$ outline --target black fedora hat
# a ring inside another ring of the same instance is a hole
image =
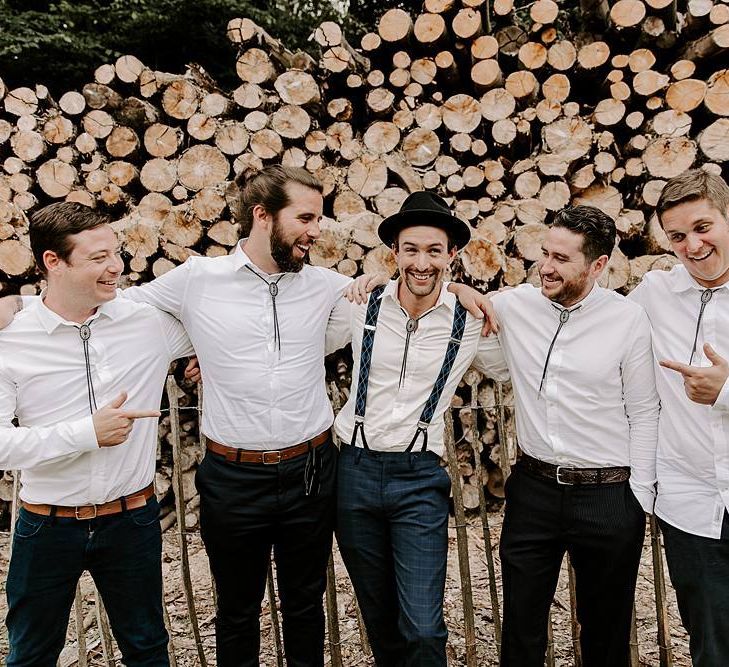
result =
[[[450,240],[461,250],[470,240],[470,227],[464,222],[452,214],[447,204],[439,195],[426,191],[418,191],[409,195],[403,203],[399,212],[388,217],[381,222],[378,228],[378,234],[380,238],[386,245],[390,246],[394,244],[398,234],[402,229],[413,226],[431,226],[443,229],[448,235]]]

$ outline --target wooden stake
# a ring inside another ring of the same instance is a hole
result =
[[[580,640],[580,626],[577,615],[576,597],[575,574],[568,555],[567,559],[570,605],[572,641],[574,656],[574,663],[575,667],[582,667],[583,663]]]
[[[206,667],[207,663],[200,634],[190,573],[186,527],[185,522],[185,507],[181,458],[179,411],[179,389],[173,376],[168,376],[166,387],[170,410],[170,425],[173,456],[173,478],[175,503],[177,518],[177,531],[180,550],[181,574],[187,605],[190,623],[194,638],[201,667]]]
[[[445,432],[444,437],[450,475],[452,482],[452,488],[458,551],[462,599],[464,615],[464,631],[466,647],[466,666],[471,667],[476,667],[477,663],[475,640],[475,623],[468,548],[468,539],[466,527],[466,521],[461,486],[461,476],[459,471],[455,448],[452,417],[450,411],[445,412]]]
[[[657,631],[657,639],[659,647],[660,667],[673,667],[672,647],[668,622],[668,615],[666,591],[666,582],[663,561],[661,542],[660,529],[655,515],[650,515],[649,520],[653,568],[654,574],[654,584],[656,603]]]
[[[168,658],[170,663],[170,667],[177,667],[177,663],[172,635],[172,629],[169,615],[164,598],[164,590],[163,592],[163,598],[162,602],[163,616],[164,623],[168,633],[168,646],[167,644]]]
[[[630,657],[630,667],[641,667],[641,663],[639,653],[637,631],[636,615],[635,604],[633,607],[631,622],[631,628],[629,644]]]
[[[491,543],[490,530],[485,498],[484,487],[486,482],[481,457],[481,450],[477,419],[478,399],[478,384],[474,382],[471,386],[471,408],[473,412],[473,435],[472,442],[474,450],[475,472],[477,483],[479,502],[479,510],[482,524],[489,582],[489,591],[491,600],[495,639],[497,647],[497,653],[500,659],[502,634],[500,607],[497,588],[495,567]]]
[[[504,398],[503,385],[500,381],[496,383],[497,403],[497,425],[500,448],[500,464],[504,481],[505,481],[511,473],[511,466],[506,429],[506,424]]]
[[[83,601],[80,588],[80,583],[78,583],[76,589],[74,603],[74,616],[78,647],[78,667],[88,667],[86,636],[85,632],[83,614]]]
[[[108,619],[102,599],[97,589],[95,589],[96,613],[97,623],[104,660],[107,667],[116,667],[116,662],[114,656],[114,651],[111,632]]]
[[[341,641],[339,627],[339,617],[337,603],[336,578],[332,554],[330,554],[327,570],[326,607],[329,636],[329,643],[331,663],[332,667],[342,667]]]

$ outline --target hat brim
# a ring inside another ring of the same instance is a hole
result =
[[[384,219],[380,224],[377,231],[378,235],[382,242],[389,246],[393,245],[400,231],[406,228],[414,226],[430,226],[442,229],[448,234],[449,238],[460,250],[470,241],[471,235],[470,228],[465,222],[454,216],[429,209],[412,209],[405,212],[399,212]]]

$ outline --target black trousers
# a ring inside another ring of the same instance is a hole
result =
[[[324,618],[322,599],[326,584],[326,569],[331,549],[335,514],[336,449],[330,441],[319,448],[322,456],[321,487],[318,496],[306,496],[304,490],[305,455],[274,465],[232,463],[213,453],[207,453],[197,472],[196,483],[201,499],[201,533],[209,557],[218,597],[216,624],[216,653],[218,667],[259,667],[261,601],[264,595],[269,558],[273,547],[282,614],[285,656],[289,667],[319,667],[323,666]]]
[[[659,520],[663,533],[666,555],[671,581],[674,587],[682,622],[689,634],[692,663],[695,667],[721,667],[729,665],[729,516],[725,511],[720,539],[712,539],[684,532],[663,520]]]
[[[504,599],[504,616],[501,665],[507,667],[543,667],[546,653],[548,614],[554,595],[564,554],[568,553],[575,572],[577,616],[581,626],[581,644],[584,667],[627,667],[629,663],[629,638],[636,579],[645,532],[645,514],[627,482],[607,485],[569,486],[533,475],[517,465],[506,484],[506,507],[500,546]]]

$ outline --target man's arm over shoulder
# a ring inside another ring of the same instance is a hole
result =
[[[157,319],[161,330],[161,338],[168,351],[170,361],[185,357],[193,356],[195,353],[192,344],[184,327],[179,320],[175,317],[165,312],[155,309],[154,317]]]
[[[473,361],[472,366],[487,376],[499,382],[507,382],[510,378],[510,374],[498,335],[492,334],[488,336],[480,338],[476,355]]]
[[[185,262],[145,285],[129,287],[121,292],[124,297],[139,302],[149,304],[179,319],[181,318],[192,271],[194,258],[189,258]]]
[[[630,442],[631,488],[645,511],[652,514],[655,497],[656,469],[656,451],[658,435],[659,399],[656,387],[654,357],[652,349],[650,323],[644,310],[636,305],[630,303],[632,312],[630,341],[622,361],[621,369],[625,409],[630,429]]]
[[[352,279],[330,270],[321,269],[324,277],[328,282],[332,291],[332,306],[326,329],[325,354],[329,354],[344,347],[351,342],[351,321],[352,309],[357,306],[348,300],[344,294],[352,282]]]
[[[98,449],[98,445],[93,420],[91,416],[46,427],[14,427],[11,421],[15,418],[16,402],[16,384],[0,358],[0,469],[28,469],[57,458],[86,451]]]

